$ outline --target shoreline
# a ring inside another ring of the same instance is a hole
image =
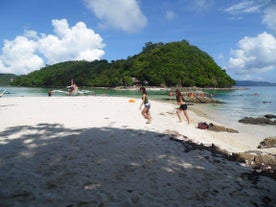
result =
[[[197,89],[205,90],[203,89],[212,90],[246,90],[249,88],[245,86],[236,86],[223,88],[209,87],[198,87],[194,86],[188,87],[168,87],[150,86],[144,86],[148,89],[146,90],[160,90],[175,91],[176,89],[180,89],[185,91],[188,90],[199,90]],[[116,87],[110,87],[111,88],[121,90],[140,90],[138,89],[142,86],[118,86]],[[109,89],[109,87],[94,87],[95,88],[105,88]]]
[[[178,106],[172,102],[152,100],[153,105],[151,112],[154,119],[157,117],[157,121],[162,123],[156,123],[153,119],[153,124],[149,125],[153,128],[147,127],[146,128],[160,132],[164,131],[170,128],[177,131],[186,136],[191,134],[191,139],[195,140],[204,144],[222,144],[221,147],[230,152],[234,152],[250,150],[258,150],[256,147],[256,142],[261,142],[265,138],[269,136],[275,136],[274,132],[270,130],[261,133],[264,137],[257,137],[260,133],[255,133],[262,128],[274,128],[269,126],[250,125],[240,124],[238,135],[224,132],[213,132],[206,130],[197,129],[198,122],[212,123],[218,125],[222,125],[219,119],[215,120],[206,108],[202,109],[200,104],[188,104],[188,112],[191,117],[191,124],[186,126],[185,118],[183,123],[178,123],[175,111]],[[22,99],[22,101],[26,100],[25,107],[29,104],[35,104],[31,102],[39,101],[42,105],[44,101],[55,99],[53,102],[60,101],[64,102],[69,101],[74,103],[79,101],[86,107],[90,106],[83,101],[85,100],[92,100],[100,102],[107,100],[111,102],[114,100],[118,100],[120,102],[126,102],[128,106],[139,105],[140,103],[140,98],[120,97],[98,96],[75,96],[69,97],[57,96],[55,97],[10,97],[7,99],[1,99],[0,107],[2,108],[8,106],[8,110],[16,101],[18,105]],[[246,144],[247,146],[240,145],[236,145],[236,151],[229,150],[228,147],[229,143],[221,143],[219,137],[232,137],[239,136],[239,133],[246,137],[257,138],[257,141]],[[137,120],[141,119],[139,110],[132,114]],[[67,123],[65,115],[65,118],[60,117],[61,122]],[[133,99],[136,103],[128,103],[128,99]],[[52,106],[54,108],[49,108],[49,111],[55,112],[56,109]],[[32,107],[30,108],[25,108],[28,114],[30,111]],[[5,123],[3,123],[0,130],[4,130]],[[272,153],[276,154],[276,150],[272,149]],[[73,116],[77,118],[77,113]],[[212,138],[212,142],[207,140]],[[186,129],[191,130],[188,133]],[[165,123],[164,127],[160,126]],[[231,124],[235,126],[235,122]],[[31,99],[30,103],[27,102]],[[13,124],[11,121],[9,124]],[[202,137],[206,135],[206,138]],[[46,106],[45,109],[47,111]],[[244,130],[240,129],[244,128]]]
[[[203,109],[201,104],[188,104],[188,112],[192,123],[188,126],[184,117],[182,117],[184,121],[183,123],[178,123],[176,112],[177,105],[173,102],[152,100],[152,107],[151,112],[154,120],[152,124],[145,126],[147,130],[163,133],[165,131],[171,130],[186,136],[191,140],[198,144],[203,144],[210,147],[213,144],[229,152],[228,154],[249,151],[257,151],[276,155],[276,148],[258,149],[257,146],[267,137],[275,136],[275,127],[273,126],[254,125],[237,123],[229,123],[228,126],[222,124],[220,117],[215,119],[205,106]],[[100,96],[75,96],[69,97],[57,96],[55,97],[10,97],[7,99],[1,99],[0,108],[1,111],[1,105],[5,107],[8,106],[7,109],[12,108],[14,101],[20,105],[21,100],[26,102],[21,110],[27,112],[27,116],[32,116],[30,110],[35,107],[33,105],[37,101],[44,105],[43,101],[53,101],[54,106],[55,104],[60,101],[67,105],[67,101],[71,102],[75,105],[79,100],[83,105],[87,109],[90,105],[83,100],[92,100],[98,102],[95,106],[98,107],[97,116],[102,117],[100,111],[105,110],[103,105],[101,110],[101,103],[107,100],[112,103],[115,100],[127,103],[121,111],[123,117],[124,116],[128,115],[129,106],[131,106],[131,110],[133,110],[132,106],[139,105],[141,100],[138,98],[118,97]],[[220,132],[198,129],[197,126],[199,122],[211,123],[218,126],[227,127],[238,131],[238,133]],[[142,125],[140,111],[138,110],[129,114],[136,118],[131,122],[131,127],[137,128],[136,126],[139,122],[139,127],[143,128],[144,126]],[[10,125],[18,125],[16,120],[5,122],[0,126],[0,131],[3,130]],[[59,116],[60,123],[67,124],[71,122],[67,114],[63,116]],[[47,113],[58,113],[53,105],[48,109],[46,108],[50,105],[46,104],[44,111]],[[123,120],[116,120],[118,117],[114,117],[114,123],[121,123]],[[72,115],[72,119],[76,119],[79,115],[77,112]],[[50,124],[53,120],[50,120],[50,115],[46,114],[48,120]],[[68,111],[67,106],[59,106],[59,110],[61,110],[65,107]],[[133,99],[135,103],[128,103],[128,99]],[[38,122],[40,118],[36,116],[33,121]],[[44,113],[38,108],[36,113]],[[81,113],[86,113],[81,109],[76,109],[81,111]],[[77,124],[76,128],[82,125]],[[90,109],[91,113],[93,113],[93,109]],[[3,101],[7,103],[2,105]],[[85,125],[82,127],[90,127]],[[100,122],[99,125],[104,124]],[[85,119],[89,119],[87,116]],[[69,127],[75,127],[74,125]],[[22,118],[24,121],[24,116]]]
[[[254,170],[244,164],[230,161],[223,156],[208,149],[214,145],[223,150],[233,153],[247,151],[269,152],[273,149],[260,150],[255,148],[258,141],[252,142],[252,137],[259,136],[252,130],[247,133],[242,131],[238,133],[216,132],[198,129],[196,124],[201,121],[211,122],[220,125],[219,121],[210,120],[205,116],[200,116],[193,111],[198,106],[189,106],[188,111],[192,124],[179,123],[175,111],[177,105],[152,100],[152,107],[151,112],[153,119],[151,124],[146,124],[139,111],[140,99],[131,102],[126,97],[78,96],[76,97],[30,97],[2,98],[0,104],[0,116],[5,118],[0,127],[0,153],[1,157],[0,180],[7,189],[0,189],[1,200],[0,204],[4,206],[25,206],[29,204],[43,206],[64,206],[84,204],[90,205],[123,206],[183,206],[183,202],[189,206],[223,205],[227,202],[230,206],[245,205],[250,206],[252,201],[260,205],[275,203],[275,190],[276,180],[254,174]],[[263,197],[269,198],[268,203],[264,203]],[[259,179],[254,185],[254,179]]]

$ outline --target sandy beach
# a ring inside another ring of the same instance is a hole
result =
[[[172,140],[172,136],[176,139],[209,146],[213,144],[228,152],[261,151],[276,154],[276,148],[264,149],[257,149],[258,144],[266,137],[276,135],[275,127],[266,127],[265,131],[261,126],[245,125],[241,127],[226,126],[235,129],[240,133],[219,132],[197,129],[197,123],[203,121],[220,125],[220,120],[208,120],[208,112],[200,112],[200,106],[190,105],[188,111],[191,121],[188,126],[185,120],[179,124],[175,111],[177,105],[152,101],[151,112],[153,119],[151,124],[147,124],[140,113],[139,108],[141,100],[137,99],[132,103],[126,98],[93,96],[73,97],[52,97],[23,97],[9,98],[1,97],[0,102],[0,181],[1,185],[0,196],[0,206],[6,207],[15,206],[59,206],[63,207],[90,206],[185,206],[193,207],[206,206],[276,206],[276,181],[268,177],[256,175],[251,168],[244,164],[228,160],[224,157],[204,149],[187,150],[187,146],[180,142]]]

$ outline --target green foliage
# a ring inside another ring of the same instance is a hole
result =
[[[177,42],[171,42],[166,44],[162,43],[157,43],[147,42],[140,53],[126,59],[117,60],[110,63],[106,60],[97,60],[92,62],[84,61],[69,61],[48,66],[24,76],[20,76],[13,81],[13,85],[49,87],[58,86],[65,86],[70,84],[70,79],[74,79],[79,86],[90,86],[94,87],[99,86],[105,87],[126,86],[133,84],[132,79],[134,77],[142,83],[147,82],[152,86],[172,86],[225,87],[232,87],[236,82],[222,70],[209,55],[196,47],[191,45],[185,40]]]
[[[0,86],[6,86],[10,85],[12,81],[16,78],[16,75],[12,74],[0,74]]]

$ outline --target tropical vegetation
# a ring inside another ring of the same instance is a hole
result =
[[[16,78],[16,75],[12,74],[8,74],[0,73],[0,86],[6,86],[10,85],[12,81]]]
[[[147,42],[139,54],[123,59],[108,62],[107,60],[96,60],[92,62],[84,61],[69,61],[46,66],[40,69],[25,75],[19,76],[13,81],[12,85],[20,86],[43,87],[63,86],[68,84],[69,80],[73,78],[79,86],[104,87],[129,86],[135,84],[143,84],[151,86],[165,86],[169,87],[176,86],[219,87],[230,87],[234,85],[235,81],[223,69],[219,67],[211,57],[205,52],[183,40],[183,41],[164,43],[157,43]]]

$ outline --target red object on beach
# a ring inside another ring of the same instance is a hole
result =
[[[206,129],[210,126],[205,122],[199,122],[198,124],[198,128],[201,129]]]

